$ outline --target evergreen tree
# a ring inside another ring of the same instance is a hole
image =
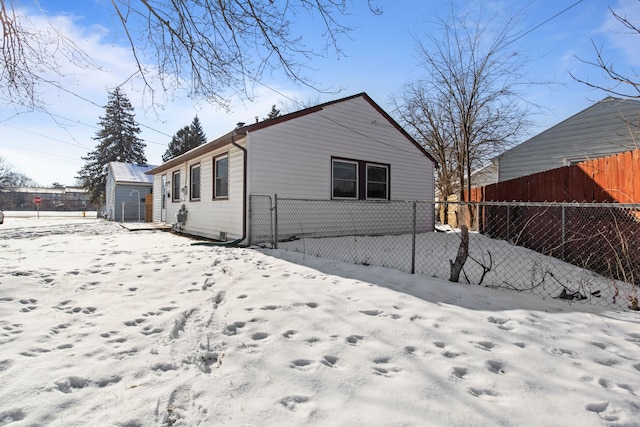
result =
[[[270,120],[278,117],[282,115],[281,114],[280,110],[276,108],[276,105],[272,105],[272,108],[268,115],[264,120]]]
[[[173,136],[168,148],[162,157],[163,162],[166,162],[188,151],[205,143],[206,141],[206,137],[199,120],[196,115],[191,124],[182,128]]]
[[[108,102],[105,108],[105,115],[101,117],[99,122],[100,128],[93,139],[99,142],[95,150],[81,158],[87,162],[79,172],[77,177],[89,191],[92,203],[103,203],[105,199],[106,178],[108,173],[108,164],[113,161],[140,164],[146,164],[147,160],[144,151],[146,145],[138,136],[140,129],[134,118],[134,109],[126,95],[118,87],[109,93]]]

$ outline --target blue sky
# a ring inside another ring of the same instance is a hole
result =
[[[342,19],[345,24],[355,27],[349,38],[342,38],[341,43],[345,56],[338,59],[335,54],[311,61],[307,73],[325,93],[294,84],[279,76],[266,74],[254,87],[256,97],[253,101],[233,99],[231,113],[187,99],[165,99],[161,109],[151,109],[148,97],[143,96],[138,86],[126,85],[122,87],[133,103],[147,148],[146,155],[150,164],[158,164],[173,135],[198,115],[210,140],[232,129],[237,122],[250,122],[266,116],[274,104],[283,111],[297,110],[296,101],[305,104],[323,102],[366,91],[384,109],[393,115],[392,96],[398,92],[403,84],[420,75],[415,38],[426,39],[434,30],[437,17],[446,18],[449,12],[449,1],[376,0],[384,13],[378,17],[370,13],[364,0],[354,1],[356,7],[351,16]],[[56,182],[72,186],[77,171],[85,164],[81,157],[94,149],[97,124],[107,101],[107,91],[125,80],[135,69],[130,53],[114,31],[110,2],[103,0],[39,0],[45,16],[73,38],[103,66],[103,71],[71,70],[69,88],[82,97],[50,89],[43,94],[50,114],[18,111],[12,105],[0,104],[0,153],[13,167],[44,186]],[[608,7],[624,13],[637,23],[640,18],[640,0],[530,0],[484,0],[483,7],[506,16],[523,12],[518,29],[522,37],[510,46],[529,60],[524,74],[532,81],[553,83],[526,88],[525,100],[545,107],[532,117],[531,136],[567,118],[606,96],[604,92],[591,89],[573,80],[568,72],[593,82],[606,84],[599,70],[583,63],[578,58],[591,61],[596,58],[592,42],[603,49],[604,57],[622,71],[640,67],[640,35],[624,34],[622,26],[614,22]],[[30,17],[35,24],[43,18],[43,13],[33,9],[33,2],[25,0],[22,4],[30,8]],[[322,40],[320,34],[305,30],[305,42],[312,47]],[[571,6],[568,10],[532,31],[526,33]],[[314,29],[308,22],[300,22],[305,28]]]

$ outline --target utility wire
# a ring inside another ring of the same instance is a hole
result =
[[[506,47],[534,31],[552,20],[566,12],[584,1],[585,0],[579,0],[561,11],[534,27],[530,29],[518,36],[514,39],[504,45]]]

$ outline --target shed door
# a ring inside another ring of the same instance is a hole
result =
[[[162,175],[161,180],[161,204],[160,221],[165,223],[166,219],[166,183],[167,179],[166,175]]]

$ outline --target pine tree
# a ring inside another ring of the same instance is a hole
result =
[[[89,192],[92,203],[104,203],[105,197],[106,178],[108,173],[108,164],[113,161],[140,164],[146,164],[147,160],[144,151],[146,144],[137,136],[140,132],[140,128],[134,118],[134,109],[126,95],[118,87],[109,94],[104,116],[100,117],[99,124],[101,128],[96,133],[94,139],[99,142],[95,150],[81,158],[87,162],[78,173],[78,178]]]
[[[163,162],[166,162],[188,151],[205,143],[206,141],[206,135],[205,135],[199,120],[196,115],[191,124],[182,128],[173,136],[168,148],[162,157]]]
[[[280,110],[276,108],[276,105],[272,105],[272,108],[268,115],[264,120],[270,120],[278,117],[282,115],[281,114]]]

